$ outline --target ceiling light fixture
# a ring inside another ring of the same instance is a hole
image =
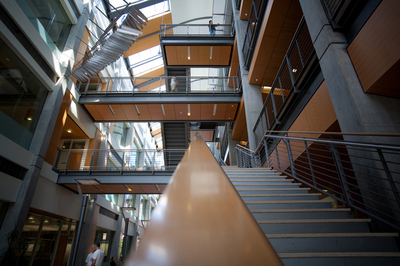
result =
[[[187,106],[188,117],[189,116],[191,116],[190,105],[189,103]]]
[[[214,104],[213,112],[213,116],[217,115],[216,114],[217,104]]]
[[[139,106],[135,105],[134,106],[138,115],[140,116],[140,112],[138,107]]]
[[[95,187],[99,190],[102,191],[102,189],[96,185],[92,185]]]
[[[75,181],[82,185],[98,185],[102,183],[99,180],[95,179],[75,179]]]
[[[164,106],[165,105],[161,104],[161,110],[164,117],[165,115],[165,111]]]
[[[114,111],[110,105],[108,105],[109,108],[113,115],[115,116],[115,112]]]
[[[30,121],[32,120],[32,117],[28,117],[27,120]]]
[[[128,191],[132,191],[133,190],[126,185],[125,183],[124,186]]]
[[[212,57],[213,47],[211,45],[210,50],[210,59],[212,59]]]
[[[188,60],[190,60],[190,46],[188,46]]]
[[[160,191],[160,189],[158,185],[156,183],[155,186],[158,191]]]
[[[292,72],[295,73],[297,72],[297,69],[292,69]]]
[[[70,129],[67,130],[68,133],[72,133],[72,130]]]

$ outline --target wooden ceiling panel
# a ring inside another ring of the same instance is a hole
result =
[[[133,104],[122,104],[121,106],[124,111],[125,115],[127,116],[127,120],[139,120],[139,117]]]
[[[214,104],[201,104],[201,120],[213,120],[213,112]]]
[[[156,194],[160,193],[154,184],[143,184],[139,185],[140,187],[144,192],[144,194]]]
[[[175,109],[174,104],[163,104],[165,113],[164,118],[164,120],[176,120],[175,113]]]
[[[147,104],[136,104],[137,107],[139,111],[140,115],[139,114],[139,119],[143,121],[150,121],[151,119],[151,117]]]
[[[150,113],[151,117],[153,121],[162,121],[163,119],[163,115],[162,111],[161,106],[160,104],[148,104],[148,109]]]
[[[165,50],[167,62],[166,61],[167,65],[176,65],[178,64],[177,57],[177,53],[176,46],[165,46]]]
[[[115,105],[110,105],[113,110],[115,114],[115,119],[121,121],[126,121],[127,119],[127,117],[121,105],[119,104],[117,105],[113,104]]]
[[[103,118],[103,120],[114,120],[115,118],[108,105],[104,104],[98,104],[100,105],[96,105],[97,109],[101,114]]]
[[[227,104],[222,104],[221,103],[217,104],[217,106],[215,116],[213,116],[213,120],[224,120],[226,112],[227,106]]]
[[[140,52],[151,48],[160,44],[160,42],[159,35],[155,34],[156,35],[149,36],[145,38],[141,39],[140,37],[124,54],[124,58],[128,57],[129,56]]]
[[[96,107],[96,105],[87,104],[86,106],[85,104],[85,107],[89,112],[95,121],[96,120],[101,121],[105,119],[103,117]]]
[[[176,46],[176,53],[177,61],[178,65],[187,65],[188,63],[188,50],[187,46]]]
[[[236,104],[228,104],[226,110],[225,120],[234,120],[235,118],[236,112],[238,105],[238,104],[234,103]]]
[[[253,1],[251,0],[242,0],[240,6],[239,16],[241,20],[248,20],[249,17],[252,4]]]
[[[199,61],[199,65],[209,65],[210,63],[210,46],[200,46],[199,49],[199,57],[200,55]]]
[[[220,64],[221,54],[221,50],[222,50],[221,46],[211,46],[213,47],[212,56],[210,60],[210,65],[218,65]]]
[[[187,104],[174,104],[175,110],[175,114],[176,120],[188,120],[187,109]]]
[[[220,65],[227,65],[227,67],[230,63],[230,60],[231,56],[232,46],[222,46],[221,48],[221,52]]]
[[[188,60],[188,65],[199,65],[199,48],[201,47],[197,46],[189,46],[190,48],[190,58],[192,59]]]
[[[68,115],[66,119],[65,123],[63,127],[60,139],[87,139],[89,138],[79,126],[73,121],[69,115]],[[70,134],[68,131],[69,129],[71,132]]]
[[[191,114],[190,120],[200,120],[201,118],[201,105],[199,104],[190,104],[190,108]]]

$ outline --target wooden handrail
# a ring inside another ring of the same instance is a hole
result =
[[[172,181],[165,191],[151,217],[151,222],[148,227],[137,251],[130,252],[127,265],[240,265],[283,265],[280,259],[256,221],[227,177],[210,152],[207,146],[197,133],[174,174]]]

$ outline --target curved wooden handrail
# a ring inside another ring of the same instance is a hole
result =
[[[172,182],[167,188],[152,215],[151,222],[148,227],[137,251],[130,253],[126,265],[230,265],[283,265],[280,259],[232,184],[214,158],[198,133],[193,139],[191,144],[173,176]]]

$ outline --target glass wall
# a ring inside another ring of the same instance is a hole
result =
[[[29,213],[22,232],[20,249],[19,251],[21,255],[18,259],[18,265],[31,265],[35,266],[60,265],[66,265],[69,257],[75,231],[76,222],[61,220],[57,218],[42,215],[33,213]]]
[[[4,42],[1,38],[0,41],[0,129],[0,133],[28,150],[38,122],[48,92],[35,76],[16,55]]]
[[[72,24],[59,0],[17,0],[17,2],[38,32],[53,52],[58,56],[60,51],[62,51],[71,28]]]

